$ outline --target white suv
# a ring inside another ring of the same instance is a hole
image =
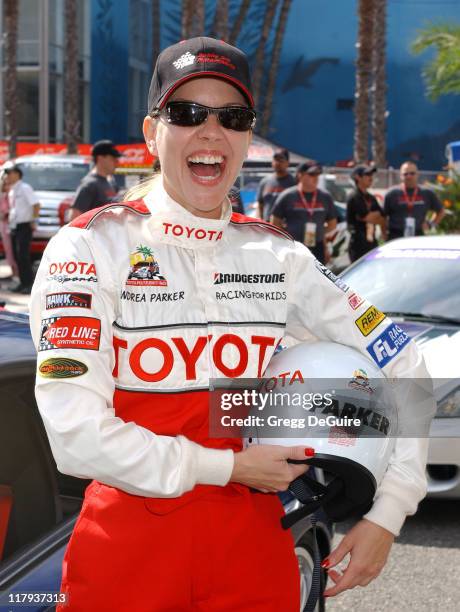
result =
[[[72,203],[76,192],[82,179],[88,174],[91,166],[91,157],[76,155],[36,154],[38,155],[22,156],[15,159],[14,164],[20,167],[23,173],[23,180],[33,188],[41,205],[37,227],[33,236],[33,241],[42,243],[52,237],[66,221],[65,216],[66,211]],[[42,250],[33,248],[33,251]]]

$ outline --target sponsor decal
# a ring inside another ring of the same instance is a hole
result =
[[[94,263],[70,261],[63,262],[52,262],[49,267],[47,280],[54,280],[61,283],[73,281],[97,282],[97,275],[95,265]]]
[[[152,303],[153,302],[167,302],[183,300],[185,292],[183,291],[168,293],[155,293],[150,295],[143,293],[136,293],[124,290],[121,292],[120,299],[122,300],[139,303],[146,302]]]
[[[347,387],[360,390],[370,394],[374,393],[375,390],[370,386],[369,379],[366,371],[362,369],[358,369],[353,372],[353,378],[349,381]]]
[[[341,446],[346,446],[348,447],[355,446],[357,441],[357,436],[356,434],[338,426],[332,426],[329,431],[329,435],[328,439],[329,443]]]
[[[167,286],[167,281],[165,277],[160,274],[159,263],[155,260],[153,252],[150,247],[139,245],[134,252],[130,254],[130,271],[125,285],[138,286]]]
[[[345,293],[348,291],[349,287],[343,280],[339,278],[328,268],[323,264],[316,260],[315,265],[319,272],[325,276],[340,289]]]
[[[38,351],[42,351],[65,348],[88,350],[98,350],[100,342],[101,322],[99,319],[88,317],[53,317],[42,320],[41,335],[38,348]]]
[[[68,378],[72,378],[84,375],[88,370],[87,366],[80,361],[66,358],[49,358],[41,363],[39,367],[39,375],[44,378],[53,378],[57,379]]]
[[[183,372],[184,380],[197,380],[197,370],[209,366],[209,356],[206,347],[210,345],[209,353],[217,372],[227,377],[232,378],[243,376],[249,367],[252,371],[257,363],[257,377],[261,376],[270,358],[281,339],[271,336],[251,335],[250,342],[235,334],[226,333],[216,338],[207,334],[194,337],[192,343],[186,344],[184,338],[180,336],[164,339],[154,336],[144,339],[137,343],[114,336],[113,341],[115,358],[114,377],[118,377],[120,368],[126,368],[140,380],[151,383],[164,380],[172,373]]]
[[[212,230],[201,228],[190,227],[177,224],[163,222],[164,233],[167,235],[172,235],[178,237],[184,236],[189,239],[205,240],[210,241],[218,241],[222,239],[223,233],[222,231]]]
[[[364,302],[365,300],[355,293],[351,293],[349,297],[348,296],[348,301],[352,309],[355,310],[359,308]]]
[[[179,70],[187,66],[191,65],[195,62],[195,58],[196,56],[187,51],[185,54],[181,55],[178,59],[173,62],[174,67],[178,70]]]
[[[259,284],[257,283],[281,283],[285,282],[285,273],[265,274],[252,274],[214,273],[214,284],[216,285],[230,283]]]
[[[380,311],[374,306],[370,306],[362,315],[355,320],[355,323],[359,329],[363,336],[367,336],[386,318],[385,314]]]
[[[219,300],[247,299],[264,300],[268,301],[273,300],[271,301],[287,300],[286,292],[275,291],[267,292],[258,292],[247,290],[231,290],[226,292],[216,292],[216,299]]]
[[[376,364],[381,368],[391,361],[410,340],[409,336],[406,334],[400,326],[396,324],[392,324],[381,333],[379,337],[372,342],[366,347],[368,352]]]
[[[75,307],[89,309],[91,308],[92,294],[69,292],[62,292],[60,293],[47,294],[45,303],[46,310],[61,308]]]
[[[201,52],[197,54],[196,59],[197,63],[202,63],[206,62],[210,63],[221,64],[233,70],[237,69],[236,68],[229,58],[223,55],[219,55],[214,53],[209,53]]]

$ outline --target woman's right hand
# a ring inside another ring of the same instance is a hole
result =
[[[234,454],[234,465],[230,481],[239,483],[263,492],[277,492],[286,490],[291,482],[308,470],[308,465],[288,463],[287,459],[299,461],[314,456],[314,449],[300,446],[288,447],[273,445],[255,445]]]

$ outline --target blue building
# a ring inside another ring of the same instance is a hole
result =
[[[101,138],[110,138],[119,143],[141,140],[140,124],[145,112],[145,101],[151,74],[152,57],[151,28],[151,0],[77,0],[80,112],[80,135],[82,142],[92,142]],[[18,124],[20,140],[45,143],[64,142],[64,57],[65,37],[64,0],[18,0],[18,27],[17,72],[19,95]],[[0,79],[0,140],[4,138],[4,79]],[[3,0],[0,0],[0,33],[5,29]],[[3,37],[0,37],[0,59],[3,73],[5,69]]]
[[[316,158],[326,163],[352,158],[354,120],[353,115],[357,26],[357,0],[292,0],[284,39],[268,138],[298,153]],[[460,0],[387,0],[387,100],[388,116],[387,127],[388,159],[391,165],[398,165],[409,156],[418,160],[422,168],[438,168],[445,164],[444,150],[447,142],[460,139],[460,96],[445,96],[434,104],[427,99],[421,73],[423,65],[430,57],[430,52],[417,57],[411,54],[410,46],[420,28],[432,21],[460,22]],[[248,16],[237,42],[253,61],[261,29],[266,1],[252,0]],[[162,22],[161,26],[163,47],[176,41],[180,38],[180,0],[163,1]],[[267,44],[266,72],[269,68],[274,36],[273,30]],[[207,29],[211,26],[213,0],[207,3]],[[230,21],[234,19],[240,2],[230,2]]]
[[[357,0],[292,0],[283,43],[268,138],[298,153],[316,158],[327,164],[352,157],[357,15]],[[92,142],[101,138],[110,138],[119,143],[139,141],[152,68],[152,0],[79,0],[79,44],[82,142]],[[430,52],[416,58],[409,50],[419,28],[433,21],[460,22],[460,0],[388,0],[387,39],[387,108],[388,160],[394,167],[410,156],[424,168],[439,168],[445,163],[444,152],[446,143],[460,139],[460,97],[446,95],[434,104],[427,99],[421,73],[423,65],[430,57]],[[64,27],[64,0],[19,0],[18,74],[20,89],[20,135],[22,139],[43,142],[62,142],[64,125],[63,75]],[[237,42],[254,62],[267,0],[252,0],[246,20]],[[181,39],[181,0],[160,0],[160,43],[163,48]],[[206,0],[206,34],[211,31],[216,0]],[[265,70],[268,75],[272,56],[275,28],[273,28],[266,45]],[[235,19],[241,0],[229,0],[230,23]],[[0,89],[0,113],[2,117],[3,96]],[[5,135],[0,121],[0,140]]]

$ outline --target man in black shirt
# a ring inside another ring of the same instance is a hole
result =
[[[241,214],[245,214],[244,206],[239,189],[235,185],[229,190],[228,196],[233,212]]]
[[[429,210],[436,212],[433,223],[436,227],[445,214],[442,204],[432,190],[418,186],[418,168],[414,162],[405,162],[400,169],[402,184],[387,192],[384,202],[384,213],[387,218],[389,233],[388,238],[389,240],[405,236],[423,235],[429,226],[426,220],[426,216]]]
[[[348,249],[351,262],[354,262],[366,253],[377,246],[377,241],[375,235],[376,225],[381,225],[383,235],[385,223],[382,210],[375,197],[368,191],[372,184],[374,174],[377,168],[361,165],[354,168],[352,176],[356,186],[355,190],[349,197],[347,201],[347,225],[351,236]]]
[[[117,186],[112,176],[118,164],[118,159],[121,155],[111,140],[102,140],[95,143],[92,149],[92,155],[95,167],[83,180],[78,190],[74,201],[71,208],[70,220],[74,219],[84,212],[101,206],[114,200],[118,191]]]
[[[274,153],[272,162],[273,174],[266,177],[260,182],[257,195],[258,207],[258,214],[260,219],[269,220],[273,205],[279,193],[290,187],[294,186],[296,182],[293,176],[288,172],[289,164],[289,153],[287,149],[282,149]]]
[[[286,228],[294,239],[304,243],[321,263],[327,263],[328,259],[324,239],[325,233],[333,230],[337,224],[337,215],[333,201],[329,193],[317,188],[319,177],[322,171],[321,166],[314,160],[309,159],[299,165],[297,169],[297,185],[286,190],[279,195],[274,204],[270,221],[276,226]]]

